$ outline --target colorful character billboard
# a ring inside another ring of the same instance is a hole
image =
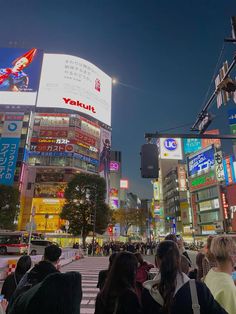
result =
[[[35,48],[30,49],[16,48],[0,48],[0,105],[30,105],[34,107],[39,83],[42,60],[43,55],[42,51]]]
[[[105,129],[101,128],[100,148],[100,157],[99,170],[100,176],[104,177],[105,181],[106,181],[107,193],[107,203],[109,198],[110,180],[110,168],[111,148],[111,132]]]

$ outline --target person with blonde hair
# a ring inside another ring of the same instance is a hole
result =
[[[211,245],[211,252],[215,257],[217,264],[217,266],[210,269],[205,279],[205,282],[217,302],[230,314],[236,314],[236,288],[234,282],[232,278],[232,274],[236,260],[236,246],[232,238],[228,236],[218,236],[213,239]]]
[[[217,266],[216,260],[212,252],[211,251],[211,245],[213,238],[213,236],[209,236],[207,239],[206,249],[206,253],[202,261],[203,279],[205,278],[210,269]]]

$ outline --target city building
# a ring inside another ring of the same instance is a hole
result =
[[[4,80],[4,92],[0,87],[0,159],[4,153],[9,159],[1,163],[0,172],[0,184],[19,186],[20,194],[20,211],[18,225],[19,230],[25,230],[28,222],[33,218],[38,232],[52,232],[59,231],[64,222],[60,219],[60,213],[65,202],[64,195],[67,184],[75,174],[82,172],[100,175],[105,178],[107,185],[107,203],[109,195],[110,150],[111,146],[111,78],[90,62],[75,56],[44,53],[40,50],[34,48],[28,51],[24,49],[12,48],[10,49],[2,49],[2,55],[7,54],[8,59],[13,60],[23,58],[27,58],[32,64],[29,68],[25,67],[21,85],[18,80],[13,80],[14,86],[10,86],[11,80],[6,76]]]

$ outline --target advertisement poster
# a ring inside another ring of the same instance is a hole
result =
[[[181,160],[183,159],[182,148],[182,142],[180,138],[160,138],[160,155],[161,159],[170,159]]]
[[[206,148],[197,153],[193,154],[188,157],[187,156],[188,174],[190,176],[196,176],[208,171],[213,167],[215,163],[214,156],[215,151],[213,146],[210,146]]]
[[[202,148],[202,144],[201,139],[194,139],[188,138],[190,139],[185,139],[183,140],[184,148],[184,153],[187,154],[193,153],[201,149]]]
[[[223,164],[223,160],[222,151],[217,151],[219,152],[216,152],[214,156],[215,160],[215,167],[216,177],[219,182],[220,180],[220,182],[225,180]]]
[[[20,139],[18,138],[2,138],[4,137],[0,138],[0,184],[9,186],[13,184],[14,180],[14,176],[17,158],[18,154],[18,150]]]
[[[111,125],[111,92],[112,82],[110,77],[93,64],[83,59],[74,56],[59,54],[44,54],[41,77],[37,103],[37,107],[62,108],[80,112],[92,117],[101,122],[109,126]]]
[[[105,129],[101,128],[100,148],[99,165],[99,170],[100,176],[104,178],[106,182],[107,192],[107,203],[109,198],[110,180],[110,168],[111,148],[111,132]]]
[[[3,126],[2,137],[9,138],[20,138],[22,130],[22,127],[24,115],[23,113],[6,113],[5,116],[5,120]]]
[[[224,172],[226,185],[232,184],[232,183],[236,182],[235,177],[233,162],[233,160],[232,156],[227,156],[223,161]]]
[[[24,105],[35,106],[36,97],[39,84],[40,74],[42,62],[43,52],[35,48],[30,49],[16,48],[0,48],[0,104],[9,105]]]
[[[202,148],[203,148],[207,147],[211,145],[215,145],[216,148],[220,148],[221,146],[221,140],[219,139],[202,139]],[[219,129],[213,129],[215,130],[210,130],[203,133],[205,134],[209,134],[216,135],[220,134]]]

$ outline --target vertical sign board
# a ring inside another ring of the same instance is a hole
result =
[[[219,182],[224,181],[225,179],[223,164],[223,160],[222,151],[219,151],[214,154],[215,164],[215,169],[216,177]]]
[[[179,164],[178,167],[178,179],[179,187],[179,191],[185,191],[187,190],[186,175],[185,166]]]
[[[235,180],[235,176],[233,164],[233,160],[232,156],[229,156],[227,157],[223,160],[224,172],[225,177],[226,185],[232,184],[232,183],[236,182]]]
[[[24,114],[22,113],[6,113],[4,122],[3,127],[2,137],[0,139],[0,184],[7,185],[12,185],[14,181],[14,176],[16,164],[17,159],[21,133]]]
[[[5,138],[3,136],[0,140],[0,184],[5,185],[12,185],[14,181],[14,176],[16,163],[18,154],[18,150],[20,139],[18,138]]]

